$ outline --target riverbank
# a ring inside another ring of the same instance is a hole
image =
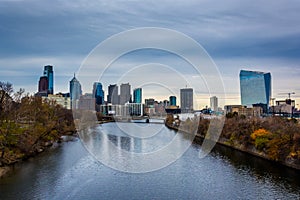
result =
[[[63,135],[57,140],[55,141],[42,142],[44,143],[39,145],[38,146],[35,151],[30,154],[24,156],[8,164],[1,164],[0,169],[0,178],[4,177],[10,174],[10,172],[14,169],[16,165],[22,164],[22,163],[27,161],[32,158],[34,158],[42,154],[42,153],[46,153],[49,149],[58,147],[60,143],[64,143],[67,142],[72,141],[78,137],[77,133],[71,133],[73,134]]]
[[[4,176],[9,172],[11,168],[7,166],[5,167],[0,167],[0,178]]]
[[[218,142],[217,140],[216,143],[217,145],[221,145],[241,152],[246,153],[250,155],[264,159],[274,163],[283,165],[287,167],[294,168],[292,169],[300,170],[300,165],[295,163],[295,159],[290,158],[284,161],[278,161],[270,159],[264,152],[260,152],[255,149],[254,147],[250,148],[248,148],[242,145],[238,146],[235,146],[234,143],[231,143],[223,138],[219,138]],[[201,135],[198,132],[195,136],[194,141],[195,143],[200,145],[202,144],[204,139],[205,139],[205,136]],[[177,127],[166,123],[165,125],[170,129],[177,131],[184,132],[182,133],[190,134],[189,132],[177,129],[179,128]]]
[[[300,170],[300,166],[292,163],[293,162],[287,162],[275,161],[267,157],[264,153],[260,152],[260,154],[257,150],[253,149],[249,149],[242,147],[238,147],[231,145],[230,144],[226,142],[218,141],[217,144],[220,145],[242,152],[267,160],[274,163],[283,165],[297,170]],[[194,141],[198,144],[201,145],[204,139],[204,137],[197,134],[195,137]]]

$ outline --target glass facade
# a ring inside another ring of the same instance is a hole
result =
[[[78,102],[81,95],[82,95],[82,91],[80,82],[76,79],[75,74],[73,78],[70,82],[70,92],[71,104],[71,108],[73,109],[77,109],[78,107],[77,101]]]
[[[96,104],[99,105],[104,104],[104,92],[102,86],[102,84],[98,82],[95,82],[93,88],[93,96],[96,100]]]
[[[44,66],[44,77],[45,75],[48,79],[48,94],[53,94],[54,92],[54,87],[53,72],[53,66],[49,65],[45,65],[47,66]]]
[[[176,96],[170,96],[169,98],[170,106],[176,106]]]
[[[271,74],[262,72],[252,71],[241,70],[240,73],[240,84],[241,100],[241,104],[247,106],[251,106],[254,104],[265,104],[269,106],[271,95]]]
[[[135,89],[134,90],[133,94],[134,98],[134,103],[142,103],[142,88],[137,88]]]

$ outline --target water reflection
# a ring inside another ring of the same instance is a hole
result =
[[[90,148],[94,150],[100,149],[106,152],[110,151],[109,150],[109,145],[113,145],[117,148],[128,152],[139,153],[146,153],[155,151],[159,150],[165,146],[166,146],[173,140],[176,133],[175,131],[170,131],[166,132],[166,128],[160,128],[160,131],[155,134],[151,137],[143,138],[133,137],[129,135],[121,129],[114,123],[109,124],[105,124],[104,126],[93,127],[88,129],[81,132],[80,136],[84,143]],[[107,131],[113,129],[113,132]],[[162,126],[160,125],[154,125],[157,126]]]
[[[124,123],[122,123],[122,129],[118,123],[109,123],[87,129],[80,132],[80,137],[88,151],[98,160],[105,165],[117,170],[135,173],[141,173],[158,170],[174,162],[182,156],[190,146],[194,137],[192,134],[185,134],[167,129],[163,124],[152,124],[144,127],[145,131],[140,133],[141,137],[133,137],[132,132],[137,125],[133,123],[126,123],[127,130],[130,130],[130,135],[124,128]],[[138,132],[142,130],[137,128]]]
[[[154,172],[138,174],[126,173],[114,170],[103,165],[87,153],[81,142],[78,140],[73,142],[64,143],[58,148],[53,149],[27,162],[22,163],[22,167],[16,168],[12,176],[0,179],[0,199],[58,199],[155,199],[274,199],[299,199],[300,193],[300,171],[293,170],[222,146],[216,146],[213,152],[203,159],[198,158],[200,146],[194,143],[180,159],[167,167]],[[86,134],[85,140],[96,149],[103,145],[105,150],[111,144],[127,152],[146,152],[150,150],[150,144],[156,144],[155,150],[161,148],[161,144],[167,144],[177,133],[166,128],[158,138],[166,136],[164,142],[157,142],[152,138],[140,140],[128,137],[124,134],[117,131],[117,127],[112,124],[105,124],[105,127],[96,127]],[[122,159],[122,153],[118,152],[115,156],[113,152],[107,151],[102,154],[120,159],[126,164],[126,160]],[[109,130],[104,134],[99,134],[98,128]],[[101,145],[95,143],[95,140],[101,143]],[[181,144],[177,143],[179,149]]]

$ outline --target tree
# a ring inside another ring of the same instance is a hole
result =
[[[0,119],[2,119],[2,117],[6,116],[8,111],[10,110],[12,99],[11,95],[13,91],[13,88],[11,83],[7,82],[1,82],[0,80]]]

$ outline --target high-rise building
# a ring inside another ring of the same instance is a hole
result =
[[[95,82],[93,86],[93,96],[96,100],[96,104],[99,105],[104,104],[104,92],[102,86],[103,85],[99,82]]]
[[[176,106],[176,96],[170,96],[169,99],[170,106]]]
[[[54,82],[53,78],[54,80],[53,70],[53,66],[49,65],[45,65],[47,66],[44,66],[44,76],[47,77],[48,81],[48,94],[53,94],[54,92]]]
[[[135,90],[134,88],[133,95],[133,100],[134,98],[133,103],[142,103],[142,88],[136,88]]]
[[[218,98],[215,96],[211,97],[210,98],[210,106],[211,110],[216,112],[217,110],[218,112]]]
[[[183,88],[185,89],[180,89],[180,93],[181,107],[181,112],[183,113],[187,113],[193,111],[193,89],[191,88]]]
[[[240,82],[241,100],[241,104],[247,106],[251,106],[258,103],[265,104],[269,106],[271,95],[271,74],[262,72],[241,70],[240,73]]]
[[[41,76],[39,82],[38,91],[38,95],[41,96],[48,96],[48,78],[45,76]]]
[[[125,103],[127,103],[131,101],[131,87],[129,83],[125,83],[127,84],[121,84],[120,89],[120,105],[125,105]]]
[[[74,76],[72,80],[70,82],[70,91],[71,107],[73,109],[78,109],[78,104],[81,94],[82,96],[82,91],[80,82],[76,79],[75,74],[74,75]]]
[[[115,105],[119,104],[118,88],[119,87],[115,84],[113,85],[109,85],[108,88],[107,102],[112,104]]]

